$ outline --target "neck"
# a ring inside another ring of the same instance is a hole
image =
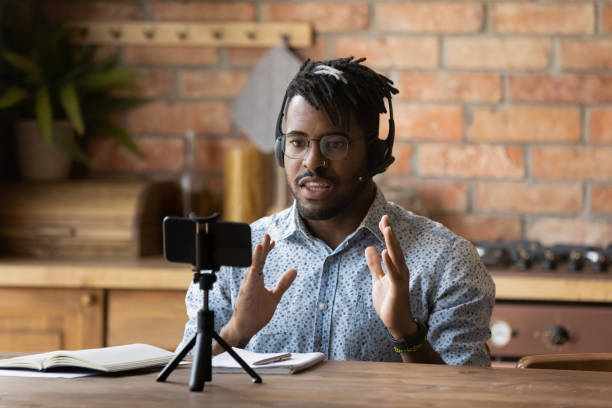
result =
[[[363,189],[355,203],[339,214],[331,218],[324,220],[312,220],[302,219],[312,235],[320,239],[327,244],[330,248],[334,249],[350,234],[355,231],[362,221],[367,213],[376,195],[376,186],[370,178],[365,184]]]

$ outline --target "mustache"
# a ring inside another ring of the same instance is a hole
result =
[[[304,173],[300,174],[295,177],[294,182],[295,184],[299,184],[300,180],[301,180],[306,177],[316,177],[320,178],[325,179],[333,183],[336,181],[331,177],[327,176],[323,173],[323,169],[324,168],[321,167],[317,168],[313,171],[309,169],[307,169]]]

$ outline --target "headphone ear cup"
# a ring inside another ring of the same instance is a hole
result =
[[[278,137],[275,139],[274,148],[274,152],[277,162],[281,168],[284,168],[284,154],[283,150],[284,136],[280,136],[282,137]]]
[[[387,144],[385,140],[377,139],[371,143],[370,150],[368,154],[368,172],[376,171],[378,172],[379,168],[386,162],[387,156]]]

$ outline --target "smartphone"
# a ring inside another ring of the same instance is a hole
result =
[[[209,265],[247,267],[251,265],[252,248],[251,243],[251,230],[249,225],[245,223],[227,222],[207,222],[207,234],[210,244],[206,246],[206,240],[202,240],[200,255],[203,259],[203,263]],[[196,261],[196,221],[188,218],[166,216],[163,221],[163,233],[164,255],[165,259],[171,262],[187,263],[195,265]]]

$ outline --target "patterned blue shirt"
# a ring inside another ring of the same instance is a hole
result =
[[[360,226],[333,250],[321,240],[312,236],[299,216],[295,205],[271,216],[260,219],[251,225],[253,249],[267,232],[276,243],[266,260],[264,272],[265,287],[273,288],[282,274],[293,267],[297,270],[297,277],[282,298],[270,322],[248,342],[246,349],[258,352],[304,352],[321,351],[328,359],[345,360],[402,361],[400,355],[393,350],[388,331],[376,313],[372,301],[372,281],[364,253],[366,247],[373,246],[380,252],[385,248],[384,238],[377,227],[381,217],[388,213],[391,225],[401,244],[410,273],[410,301],[413,317],[428,326],[427,340],[447,364],[488,366],[491,362],[484,344],[490,335],[489,322],[495,298],[495,286],[472,244],[438,223],[412,213],[386,200],[380,190]],[[210,294],[210,307],[215,313],[215,328],[218,332],[230,319],[246,268],[222,267],[217,274],[218,280]],[[186,305],[189,318],[181,346],[193,336],[197,327],[197,312],[202,306],[202,293],[198,285],[191,284],[186,296]]]

